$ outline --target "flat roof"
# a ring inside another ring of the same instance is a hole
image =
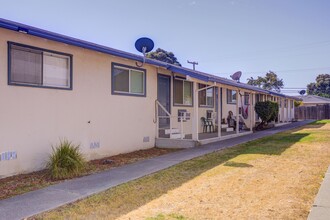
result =
[[[0,27],[10,30],[20,32],[34,36],[35,36],[75,46],[116,56],[137,61],[143,62],[144,58],[143,56],[130,53],[119,50],[109,47],[101,45],[86,41],[52,32],[34,27],[16,22],[0,18]],[[207,82],[216,82],[222,84],[236,87],[249,90],[255,91],[261,93],[290,98],[297,99],[296,97],[284,95],[284,94],[262,89],[254,86],[221,77],[203,72],[197,71],[156,60],[154,59],[146,58],[145,61],[148,64],[163,67],[173,72],[179,73],[188,76]]]

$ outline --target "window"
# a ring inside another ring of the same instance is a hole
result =
[[[236,104],[236,100],[237,100],[236,98],[237,94],[236,90],[233,90],[227,89],[227,103],[230,104]]]
[[[199,92],[199,105],[202,106],[209,107],[213,107],[214,97],[214,91],[213,87],[211,88],[210,88],[203,90]],[[208,85],[203,84],[199,84],[199,89],[204,88]]]
[[[8,83],[11,85],[20,85],[42,87],[66,89],[72,89],[72,56],[67,54],[56,52],[10,42],[8,43],[9,57],[9,72]]]
[[[287,108],[288,100],[286,98],[284,101],[284,108]]]
[[[260,98],[261,95],[260,94],[256,94],[255,96],[256,102],[262,101],[261,100],[261,96]]]
[[[244,93],[244,103],[245,105],[249,105],[249,93],[245,92]]]
[[[193,100],[192,96],[193,92],[193,86],[192,82],[181,80],[175,79],[174,82],[174,105],[183,105],[192,106],[193,104]]]
[[[140,69],[123,65],[119,64],[114,64],[113,62],[112,67],[112,93],[115,94],[127,95],[138,96],[146,96],[146,85],[145,87],[146,81],[146,72],[144,69]]]

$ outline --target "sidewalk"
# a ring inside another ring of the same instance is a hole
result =
[[[308,120],[306,121],[298,122],[251,134],[204,145],[200,147],[191,148],[131,164],[83,177],[66,181],[58,184],[0,201],[0,219],[20,219],[30,217],[39,213],[44,212],[75,201],[85,198],[89,196],[106,190],[121,184],[150,174],[167,168],[187,160],[226,148],[232,147],[236,145],[267,136],[269,136],[287,130],[305,125],[314,120]]]
[[[330,165],[326,173],[323,181],[319,190],[310,213],[308,217],[308,220],[326,220],[330,219]]]

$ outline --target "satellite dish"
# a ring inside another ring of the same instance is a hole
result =
[[[303,96],[306,92],[306,90],[301,90],[300,89],[299,94]]]
[[[240,71],[235,72],[232,76],[231,74],[230,77],[234,80],[238,82],[240,81],[240,76],[241,78],[242,72]]]
[[[140,67],[142,67],[145,62],[146,53],[150,52],[154,47],[154,43],[151,39],[146,37],[141,37],[143,38],[139,38],[135,43],[135,47],[139,52],[143,53],[143,62],[140,66],[136,61],[136,65]]]

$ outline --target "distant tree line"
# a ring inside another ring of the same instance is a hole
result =
[[[316,82],[309,83],[307,86],[307,94],[311,95],[315,95],[323,97],[330,98],[330,74],[319,74],[316,78]]]

